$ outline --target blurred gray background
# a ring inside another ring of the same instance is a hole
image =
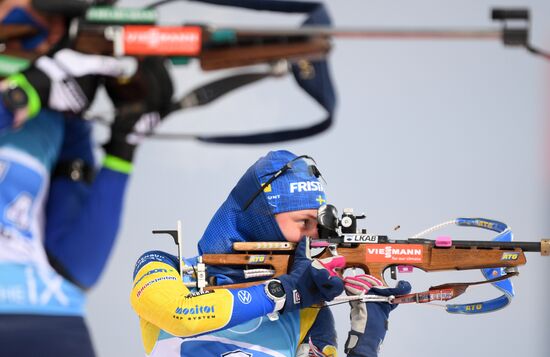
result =
[[[494,218],[510,224],[517,240],[531,241],[550,236],[548,217],[548,129],[550,89],[550,62],[494,41],[335,40],[330,60],[339,100],[336,122],[331,131],[310,139],[276,145],[244,146],[217,146],[188,141],[147,140],[139,150],[127,194],[122,229],[107,270],[99,285],[89,295],[88,318],[99,357],[143,355],[137,317],[128,305],[134,262],[142,253],[153,248],[176,252],[169,238],[150,234],[152,229],[174,229],[177,220],[182,218],[186,256],[196,255],[196,244],[212,215],[246,168],[266,151],[282,148],[315,157],[326,180],[329,200],[339,208],[352,207],[368,216],[362,224],[372,232],[403,239],[435,224],[461,216]],[[550,355],[548,336],[550,331],[547,278],[550,260],[532,252],[515,283],[517,296],[509,307],[493,314],[474,316],[456,316],[429,305],[403,305],[391,314],[390,328],[380,356],[522,356],[542,357]],[[550,50],[550,1],[469,0],[453,1],[368,1],[351,0],[327,2],[336,27],[496,27],[489,19],[491,6],[530,6],[533,21],[532,42]],[[159,129],[164,132],[228,133],[302,125],[324,115],[314,103],[296,87],[291,78],[267,80],[233,94],[206,108],[173,115]],[[182,2],[161,8],[162,23],[200,22],[227,25],[253,25],[296,26],[302,17],[267,14]],[[416,273],[400,276],[412,282],[415,291],[422,291],[435,284],[481,279],[480,272]],[[197,63],[173,69],[179,95],[206,81],[219,77],[224,73],[203,73]],[[335,308],[341,355],[348,328],[348,306],[342,305]],[[499,293],[493,288],[471,288],[461,302],[495,297]],[[443,232],[458,238],[490,239],[490,234],[465,228]],[[120,5],[140,6],[148,2],[125,0]],[[103,100],[94,109],[101,111],[107,107]],[[97,130],[98,140],[105,137],[104,129]]]

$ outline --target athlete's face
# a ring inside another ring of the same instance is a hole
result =
[[[305,235],[314,238],[318,238],[317,225],[317,210],[313,209],[309,210],[303,210],[280,213],[275,215],[275,218],[286,240],[290,242],[299,242]]]

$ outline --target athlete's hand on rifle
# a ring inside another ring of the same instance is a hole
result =
[[[286,295],[286,300],[285,305],[282,311],[285,312],[304,308],[323,301],[330,301],[343,292],[344,284],[342,280],[337,275],[333,269],[345,267],[345,258],[338,256],[318,260],[318,259],[311,260],[306,255],[306,239],[302,239],[297,247],[292,268],[289,274],[278,277],[282,284]]]
[[[11,113],[12,127],[19,127],[24,121],[37,115],[42,108],[48,108],[56,111],[67,112],[78,114],[88,108],[95,95],[100,77],[129,77],[133,75],[137,67],[137,61],[133,58],[118,58],[96,55],[87,55],[68,49],[62,49],[50,56],[41,56],[27,69],[22,72],[10,76],[0,83],[4,109]]]
[[[163,117],[169,113],[173,91],[173,87],[170,75],[166,66],[166,59],[159,57],[148,57],[139,62],[139,66],[135,76],[129,82],[119,83],[114,79],[107,80],[106,87],[116,109],[116,115],[111,127],[111,138],[104,146],[107,154],[128,162],[132,161],[136,147],[160,122]]]
[[[345,345],[346,356],[377,357],[379,348],[383,341],[387,330],[389,313],[398,306],[384,302],[371,302],[367,303],[356,300],[350,302],[351,308],[350,316],[351,320],[351,329],[348,334],[348,338]],[[366,294],[388,296],[394,296],[406,294],[411,291],[411,287],[409,283],[405,281],[399,281],[395,288],[391,288],[384,286],[383,282],[371,275],[363,274],[361,275],[346,277],[344,280],[346,293],[349,295],[357,295]]]

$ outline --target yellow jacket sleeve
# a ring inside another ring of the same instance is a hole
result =
[[[138,261],[134,274],[134,282],[131,294],[131,305],[141,319],[175,336],[189,337],[211,332],[237,325],[250,320],[273,312],[275,306],[273,301],[266,295],[263,284],[237,289],[218,289],[203,293],[193,293],[184,285],[177,269],[177,258],[162,252],[154,251],[144,254]],[[154,329],[148,327],[148,335],[153,334]]]
[[[184,285],[176,269],[164,262],[150,262],[142,267],[135,277],[130,299],[132,307],[141,318],[173,335],[187,337],[209,332],[223,328],[231,319],[233,307],[233,295],[226,289],[220,289],[200,295],[190,293],[189,289]]]

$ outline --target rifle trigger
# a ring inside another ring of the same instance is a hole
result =
[[[336,256],[338,255],[337,246],[336,244],[331,244],[328,246],[329,252],[333,255],[331,256]]]
[[[391,266],[390,269],[390,276],[392,280],[397,280],[397,270],[396,266]]]

